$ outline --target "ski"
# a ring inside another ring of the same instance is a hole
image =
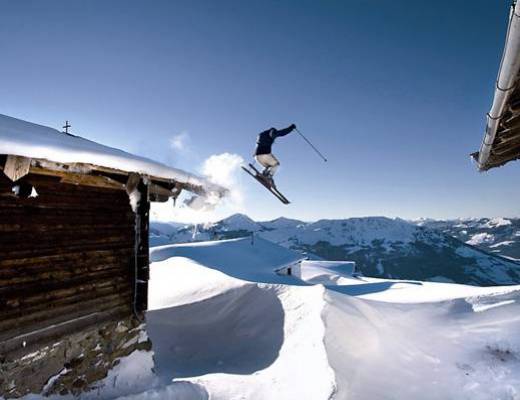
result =
[[[284,204],[290,204],[290,202],[275,186],[270,184],[266,179],[262,177],[262,175],[252,164],[248,164],[250,168],[254,171],[254,173],[248,168],[242,165],[242,169],[246,172],[266,188],[270,192],[280,201]]]
[[[285,204],[290,204],[289,200],[279,191],[273,183],[263,178],[263,176],[260,171],[258,171],[254,165],[249,163],[249,167],[256,173],[256,179],[260,181],[265,187]]]

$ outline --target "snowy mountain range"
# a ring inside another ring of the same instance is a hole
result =
[[[480,218],[478,219],[440,220],[424,220],[416,221],[417,225],[437,230],[454,237],[466,243],[486,251],[492,253],[516,260],[520,260],[520,218]]]
[[[355,261],[360,272],[367,276],[387,278],[450,282],[478,285],[514,284],[520,282],[520,264],[499,255],[514,256],[515,252],[499,253],[503,249],[513,249],[514,245],[508,244],[520,228],[515,230],[513,221],[504,219],[460,221],[436,221],[424,220],[411,222],[383,217],[372,217],[331,220],[320,220],[312,223],[284,218],[263,222],[257,222],[242,214],[235,214],[214,224],[203,226],[189,226],[176,224],[152,223],[150,240],[152,246],[174,243],[219,239],[225,239],[255,235],[305,254],[311,258]],[[478,239],[486,235],[493,235],[494,242]],[[517,252],[520,257],[520,239]]]

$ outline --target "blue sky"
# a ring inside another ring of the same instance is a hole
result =
[[[65,119],[71,120],[73,133],[196,172],[210,155],[228,152],[250,159],[256,134],[269,126],[283,127],[293,122],[329,157],[329,163],[322,162],[298,135],[280,138],[273,151],[283,163],[276,182],[293,204],[285,207],[244,174],[236,182],[244,198],[239,210],[262,220],[282,215],[306,220],[371,215],[399,216],[405,218],[429,217],[514,216],[519,214],[520,187],[516,183],[520,166],[517,162],[480,175],[468,156],[480,146],[485,122],[484,116],[490,105],[507,22],[509,2],[503,1],[316,1],[109,1],[0,1],[0,84],[0,113],[59,128]],[[227,205],[219,215],[235,211],[234,205]]]

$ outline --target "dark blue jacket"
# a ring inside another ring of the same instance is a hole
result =
[[[291,132],[295,129],[294,124],[284,129],[278,130],[274,128],[269,129],[260,133],[257,138],[256,146],[255,155],[270,154],[272,151],[272,145],[276,138],[284,136]]]

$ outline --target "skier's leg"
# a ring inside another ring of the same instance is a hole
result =
[[[264,167],[264,169],[262,172],[263,176],[269,174],[270,176],[270,168],[277,164],[273,160],[274,157],[270,154],[262,154],[260,155],[256,155],[255,158],[258,163]]]
[[[272,178],[276,172],[280,164],[276,157],[272,154],[268,154],[268,162],[269,166],[268,168],[268,172],[271,177]]]
[[[264,159],[264,155],[255,155],[254,157],[257,162],[262,166],[265,168],[266,168],[269,166],[265,164]]]
[[[272,154],[262,154],[255,157],[258,162],[263,166],[264,166],[264,170],[262,171],[262,175],[269,181],[270,185],[274,186],[273,176],[277,169],[280,163],[278,161]]]

